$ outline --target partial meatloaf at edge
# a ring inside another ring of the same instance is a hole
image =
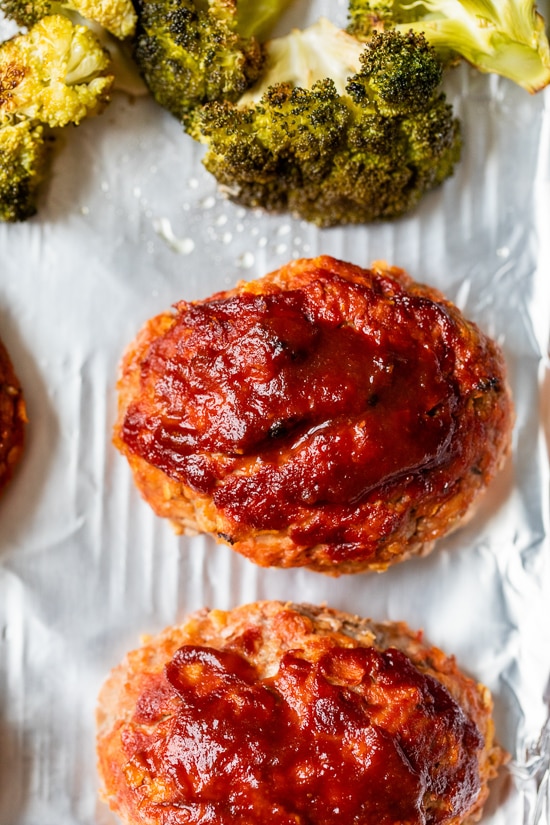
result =
[[[208,532],[262,566],[302,566],[332,574],[384,569],[395,562],[431,550],[434,540],[459,526],[501,466],[509,450],[513,416],[503,359],[498,347],[436,290],[416,283],[401,270],[378,263],[368,270],[324,256],[294,261],[271,274],[201,301],[177,303],[174,312],[162,314],[147,323],[124,356],[119,384],[119,415],[113,441],[128,458],[138,488],[157,514],[169,518],[181,531]]]
[[[20,383],[15,372],[9,355],[4,345],[0,339],[0,492],[10,480],[23,451],[25,427],[27,421],[26,410]]]
[[[430,646],[403,623],[380,623],[320,607],[262,601],[226,611],[204,609],[145,643],[114,669],[101,690],[98,705],[98,760],[104,798],[125,823],[184,825],[201,822],[220,824],[335,825],[344,821],[360,825],[457,825],[479,820],[491,780],[506,757],[494,741],[490,691],[460,672],[453,658]]]

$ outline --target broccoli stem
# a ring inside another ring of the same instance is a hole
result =
[[[238,0],[238,13],[237,32],[244,37],[255,37],[261,41],[268,37],[276,24],[288,7],[292,4],[293,0]]]
[[[363,40],[368,40],[374,31],[394,28],[402,32],[412,30],[425,36],[444,62],[461,57],[482,72],[496,73],[513,81],[530,92],[539,91],[550,83],[550,49],[543,19],[536,9],[535,0],[349,0],[349,21],[348,31]]]

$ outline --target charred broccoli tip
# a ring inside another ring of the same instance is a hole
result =
[[[13,125],[9,124],[0,127],[0,221],[11,222],[23,221],[36,213],[37,196],[41,185],[46,176],[49,151],[48,142],[45,137],[43,127],[39,124],[34,124],[29,121],[23,121]]]

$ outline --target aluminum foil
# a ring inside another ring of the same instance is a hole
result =
[[[116,821],[97,796],[94,731],[95,698],[107,673],[145,633],[153,633],[204,605],[221,608],[266,598],[315,602],[379,619],[404,620],[455,657],[462,668],[492,689],[498,739],[512,757],[494,784],[482,825],[549,825],[549,777],[550,575],[548,426],[550,410],[548,355],[550,316],[550,89],[533,97],[507,81],[462,66],[446,76],[446,91],[464,125],[464,154],[453,178],[427,197],[413,214],[393,223],[323,231],[292,218],[245,211],[223,199],[200,163],[202,151],[147,95],[129,95],[120,88],[106,114],[63,133],[38,217],[20,225],[0,226],[0,329],[25,389],[29,419],[26,453],[16,476],[0,500],[0,824],[11,825],[107,825]],[[431,556],[395,567],[382,575],[364,574],[333,579],[305,570],[263,570],[206,537],[176,537],[168,523],[156,517],[135,491],[127,465],[110,443],[116,404],[115,384],[120,355],[146,319],[181,299],[203,298],[240,280],[260,276],[293,258],[327,253],[364,266],[379,258],[406,269],[416,278],[440,289],[504,347],[517,413],[512,457],[468,525],[440,543]],[[296,3],[296,13],[313,20],[321,13],[345,20],[344,2]],[[548,21],[548,3],[538,5]]]

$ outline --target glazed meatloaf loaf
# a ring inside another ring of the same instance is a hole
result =
[[[23,398],[21,386],[13,367],[10,357],[4,345],[0,339],[0,492],[11,479],[14,470],[21,456],[24,442],[25,425],[27,420],[25,404]]]
[[[396,561],[429,551],[435,539],[459,525],[500,467],[509,448],[513,412],[499,348],[437,291],[416,283],[401,270],[378,263],[368,270],[327,257],[295,261],[264,277],[194,303],[183,302],[147,323],[124,357],[119,384],[119,413],[114,442],[128,458],[139,490],[157,513],[172,520],[180,530],[207,532],[263,566],[304,566],[332,574],[384,568]]]
[[[379,624],[325,608],[262,601],[228,611],[200,610],[181,626],[170,628],[134,651],[111,674],[100,692],[98,708],[98,762],[104,799],[125,823],[157,825],[255,825],[427,825],[473,823],[480,818],[489,785],[505,755],[494,741],[490,692],[460,672],[454,660],[400,623]]]

